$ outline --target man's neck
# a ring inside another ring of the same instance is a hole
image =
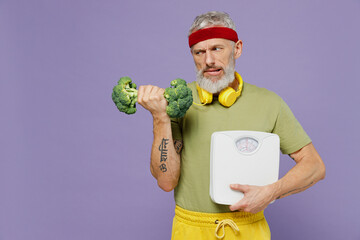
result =
[[[236,77],[233,82],[229,84],[229,87],[231,87],[236,91],[237,91],[239,86],[239,83]]]

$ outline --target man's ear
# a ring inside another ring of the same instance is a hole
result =
[[[242,52],[242,44],[243,44],[241,40],[238,40],[235,44],[234,59],[236,59],[240,57]]]

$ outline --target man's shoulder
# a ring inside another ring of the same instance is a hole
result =
[[[282,98],[279,95],[272,91],[265,88],[256,86],[256,85],[245,82],[244,81],[244,85],[243,94],[246,95],[253,96],[259,98],[273,99],[274,100],[278,101]]]

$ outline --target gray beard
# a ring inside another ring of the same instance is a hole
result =
[[[196,70],[196,76],[198,85],[203,89],[213,94],[218,93],[225,88],[229,86],[229,84],[233,82],[235,77],[235,62],[232,58],[227,66],[223,69],[224,73],[224,76],[220,79],[215,82],[212,82],[211,79],[204,77],[203,73],[204,69],[200,70]]]

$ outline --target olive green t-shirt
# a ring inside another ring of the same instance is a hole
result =
[[[311,141],[308,136],[294,116],[285,102],[275,93],[244,82],[242,94],[232,106],[228,108],[223,106],[215,98],[210,105],[200,106],[193,104],[182,119],[172,119],[172,130],[173,140],[183,140],[183,147],[181,153],[181,173],[179,182],[174,192],[176,204],[185,209],[192,211],[212,213],[226,212],[230,212],[229,206],[216,204],[211,199],[209,194],[210,174],[210,142],[212,133],[216,131],[239,130],[246,130],[267,132],[277,134],[280,138],[280,148],[283,154],[290,154],[300,149]],[[200,103],[199,97],[196,88],[196,82],[193,82],[188,85],[192,90],[195,103]]]

